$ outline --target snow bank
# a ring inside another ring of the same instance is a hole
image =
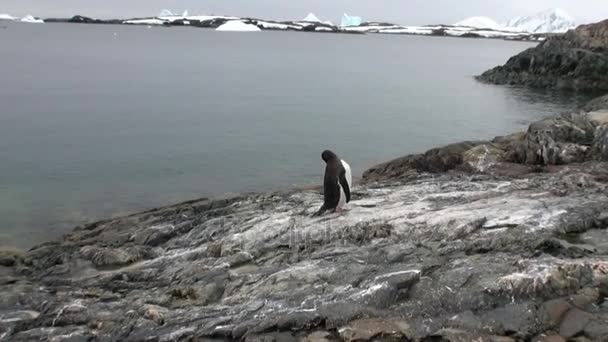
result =
[[[216,31],[229,31],[248,32],[252,32],[261,31],[261,29],[255,25],[249,24],[247,24],[241,21],[237,20],[232,20],[225,23],[217,28]]]

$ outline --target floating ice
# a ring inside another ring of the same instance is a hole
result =
[[[239,20],[230,20],[225,23],[217,28],[216,31],[229,31],[248,32],[252,32],[261,31],[261,30],[258,26],[251,24],[247,24]]]
[[[341,20],[341,27],[357,26],[361,25],[362,21],[361,17],[354,16],[350,16],[347,14],[345,12]]]

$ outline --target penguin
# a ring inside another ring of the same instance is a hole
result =
[[[342,211],[345,204],[350,202],[351,195],[352,177],[350,165],[345,161],[341,159],[333,152],[329,150],[324,150],[321,155],[326,164],[323,187],[324,185],[324,202],[320,209],[315,214],[314,212],[313,217],[323,214],[325,211],[338,212]]]

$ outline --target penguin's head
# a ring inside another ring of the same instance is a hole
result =
[[[328,162],[331,160],[337,159],[337,155],[333,152],[329,150],[324,150],[321,155],[323,160],[327,163]]]

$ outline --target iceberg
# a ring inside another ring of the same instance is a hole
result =
[[[239,20],[230,20],[223,24],[217,28],[216,27],[216,31],[224,31],[247,32],[254,32],[261,31],[261,29],[257,26],[252,24],[248,24],[243,22]]]
[[[24,17],[19,21],[23,22],[32,23],[43,23],[45,22],[41,19],[38,19],[32,16],[32,15],[28,15]]]
[[[349,15],[345,13],[344,14],[341,20],[341,27],[357,26],[361,25],[362,21],[362,17],[352,16]]]

